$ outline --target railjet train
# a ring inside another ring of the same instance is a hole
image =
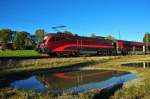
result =
[[[106,39],[103,37],[83,37],[76,35],[75,35],[68,33],[63,33],[57,32],[59,33],[52,33],[47,35],[40,44],[37,50],[41,53],[45,53],[51,55],[63,56],[64,55],[70,55],[74,56],[82,54],[88,54],[105,55],[118,55],[123,54],[121,55],[134,54],[145,54],[149,53],[150,45],[150,44],[146,44],[142,42],[138,42],[119,40],[112,40]]]

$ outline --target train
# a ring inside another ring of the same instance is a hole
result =
[[[83,55],[89,54],[102,55],[120,55],[137,54],[145,54],[149,53],[150,45],[150,44],[146,44],[142,42],[137,42],[131,41],[106,39],[105,37],[86,37],[80,36],[65,32],[56,32],[58,33],[53,33],[47,34],[39,45],[37,51],[40,53],[45,53],[49,55],[64,56],[64,55],[71,56],[77,56],[82,54]]]

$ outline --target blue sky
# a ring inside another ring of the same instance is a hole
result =
[[[121,35],[121,39],[127,40],[142,41],[144,33],[146,32],[150,32],[150,0],[0,0],[0,28],[9,28],[13,30],[24,31],[30,32],[30,33],[34,34],[35,30],[38,28],[42,28],[47,32],[56,32],[50,28],[53,26],[63,25],[67,25],[67,30],[71,31],[74,33],[85,36],[90,36],[91,33],[94,33],[99,36],[104,36],[111,35],[117,38],[118,38],[119,30]]]

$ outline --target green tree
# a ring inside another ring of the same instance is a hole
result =
[[[28,33],[23,31],[24,32],[17,32],[15,37],[14,44],[16,48],[16,49],[21,50],[25,49],[26,48],[25,43],[26,45],[26,40],[28,36]]]
[[[9,29],[1,29],[0,32],[0,36],[1,42],[3,42],[2,46],[3,48],[4,50],[5,48],[7,43],[9,43],[11,39],[12,31]]]
[[[150,33],[148,32],[146,32],[144,36],[143,41],[145,43],[150,43]]]
[[[62,33],[70,34],[68,35],[73,35],[73,33],[69,31],[65,31]]]
[[[112,40],[116,40],[112,35],[108,35],[106,38],[107,39]]]
[[[146,32],[143,39],[143,42],[146,43],[146,47],[146,51],[150,50],[150,47],[147,46],[148,43],[149,45],[150,41],[150,33],[148,32]]]
[[[9,29],[1,29],[0,32],[0,38],[4,41],[2,42],[8,43],[10,40],[11,34],[13,32]]]
[[[91,37],[94,38],[96,38],[96,34],[95,33],[91,33]]]
[[[45,29],[37,29],[35,32],[35,36],[37,37],[38,41],[35,43],[37,43],[41,42],[44,37],[46,34],[44,30]]]

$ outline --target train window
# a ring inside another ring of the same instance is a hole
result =
[[[55,37],[55,41],[59,41],[60,39],[60,37]]]
[[[63,40],[66,38],[62,37],[59,39]]]
[[[53,37],[48,41],[59,41],[61,39],[58,37]]]
[[[49,42],[55,41],[55,38],[53,36],[50,40],[49,38]]]

